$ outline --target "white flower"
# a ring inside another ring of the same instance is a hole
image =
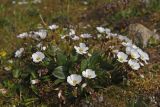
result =
[[[24,48],[21,48],[15,52],[15,57],[19,57],[17,58],[21,57],[24,50]]]
[[[128,62],[129,66],[134,70],[138,70],[140,68],[140,64],[136,61],[138,60],[134,60],[130,59]]]
[[[74,29],[70,29],[69,36],[74,35],[75,35],[75,30]]]
[[[6,66],[8,67],[4,67],[4,70],[9,71],[13,68],[10,66]]]
[[[46,46],[43,46],[41,50],[45,51],[47,48]]]
[[[61,97],[63,97],[62,92],[62,90],[59,90],[58,95],[59,100]]]
[[[100,38],[102,37],[102,34],[97,34],[97,37]]]
[[[83,2],[84,5],[88,5],[88,2],[86,1]]]
[[[32,3],[37,4],[37,3],[41,3],[43,1],[41,0],[33,0]]]
[[[18,35],[17,34],[17,38],[22,38],[20,39],[27,38],[29,36],[27,32],[23,32],[25,33],[22,33]]]
[[[124,62],[127,62],[128,55],[122,52],[119,52],[117,53],[118,61],[122,63]]]
[[[70,85],[75,86],[81,82],[82,81],[82,77],[79,75],[75,74],[71,74],[71,75],[67,77],[67,81]]]
[[[16,1],[12,1],[12,4],[16,4]]]
[[[141,60],[143,60],[147,65],[147,60],[149,60],[149,55],[141,50],[142,49],[137,49],[137,50],[140,55]]]
[[[47,35],[47,30],[42,29],[40,30],[33,33],[41,38],[39,39],[45,39]]]
[[[79,36],[73,35],[71,36],[70,36],[72,40],[74,40],[75,41],[80,39]]]
[[[110,34],[111,32],[111,30],[107,28],[105,28],[105,32],[106,34]]]
[[[91,69],[86,69],[86,70],[82,72],[83,77],[91,79],[91,78],[95,78],[96,76],[95,71],[94,71]]]
[[[57,30],[55,29],[59,28],[59,26],[55,24],[48,26],[50,30]]]
[[[143,80],[145,78],[143,74],[140,74],[140,76]]]
[[[75,48],[77,53],[82,54],[86,54],[89,48],[87,47],[86,47],[85,43],[81,43],[80,42],[79,47],[75,46],[73,47]]]
[[[37,63],[42,61],[45,57],[45,55],[41,52],[35,52],[37,53],[33,53],[32,56],[33,62]]]
[[[11,64],[13,64],[13,60],[11,59],[7,61]]]
[[[132,47],[132,48],[137,50],[139,48],[137,46],[133,44]]]
[[[96,27],[97,31],[100,33],[105,33],[106,32],[105,28],[101,27]]]
[[[32,85],[39,83],[41,81],[38,79],[33,79],[35,80],[31,80],[31,84],[34,84]]]
[[[96,27],[96,29],[97,29],[99,33],[103,33],[110,34],[111,32],[111,30],[107,28],[100,27]]]
[[[87,85],[87,83],[83,83],[81,86],[82,89],[86,87]]]
[[[18,2],[18,5],[22,5],[27,4],[29,3],[26,1],[21,1],[23,2]]]
[[[118,35],[119,34],[108,32],[105,33],[107,34],[106,38],[117,37]]]
[[[132,58],[137,59],[140,57],[140,56],[137,50],[133,49],[132,48],[130,53]]]
[[[101,33],[104,33],[105,31],[106,30],[102,27],[96,27],[97,31]]]
[[[4,95],[5,94],[7,94],[7,89],[3,88],[1,88],[0,91],[0,93]]]
[[[85,38],[92,38],[91,34],[85,33],[86,34],[81,34],[80,37]]]
[[[61,39],[65,39],[67,36],[68,35],[60,35]]]
[[[127,48],[126,46],[126,52],[129,56],[131,53],[132,47],[128,46]]]

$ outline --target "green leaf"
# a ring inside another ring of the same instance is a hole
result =
[[[88,66],[88,60],[85,59],[81,61],[81,71],[84,71]]]
[[[94,85],[93,87],[96,89],[102,89],[105,88],[99,85]]]
[[[100,56],[98,53],[94,53],[89,60],[89,62],[88,66],[91,68],[97,67],[96,66],[96,64],[98,64],[100,60],[101,57]]]
[[[24,99],[24,102],[29,102],[34,101],[39,99],[37,98],[27,98],[29,99]]]
[[[62,53],[58,53],[57,56],[57,61],[58,65],[65,65],[67,61],[67,57],[63,54]]]
[[[50,45],[52,46],[49,46],[47,50],[47,54],[51,56],[55,56],[57,52],[58,50],[59,52],[59,48],[56,46]]]
[[[55,86],[56,85],[65,81],[61,79],[58,79],[54,81]]]
[[[38,98],[31,98],[29,99],[25,99],[24,101],[24,105],[26,106],[30,106],[28,105],[32,104],[38,100]]]
[[[50,80],[50,76],[46,75],[48,76],[43,76],[41,79],[44,81],[49,81]]]
[[[33,92],[34,92],[37,96],[39,92],[37,88],[33,85],[31,85],[31,88]]]
[[[52,59],[46,58],[45,61],[44,60],[41,64],[44,66],[48,66],[50,64],[51,60]]]
[[[56,68],[55,69],[52,74],[59,79],[65,79],[65,76],[63,70],[63,66],[60,66]]]
[[[12,72],[14,78],[19,78],[19,77],[21,73],[19,69],[13,70],[13,74]]]
[[[70,58],[70,59],[72,62],[76,62],[78,59],[78,55],[73,56],[72,54]]]
[[[36,72],[32,71],[34,72],[31,72],[32,78],[35,78],[33,79],[37,78]]]

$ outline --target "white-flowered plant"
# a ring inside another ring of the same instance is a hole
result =
[[[71,74],[71,75],[67,77],[67,81],[70,85],[75,86],[78,84],[80,84],[81,80],[82,82],[82,77],[80,75],[76,74]]]
[[[70,29],[69,36],[75,35],[76,34],[74,29]]]
[[[33,0],[29,2],[30,1],[25,0],[19,1],[13,0],[12,3],[12,4],[25,5],[30,3],[37,4],[41,3],[43,1],[41,0]]]
[[[23,32],[25,33],[22,33],[18,35],[17,34],[17,38],[22,38],[20,39],[27,38],[29,36],[27,32]]]
[[[104,33],[109,34],[111,30],[107,28],[100,27],[96,27],[97,31],[100,33]]]
[[[36,36],[41,38],[39,39],[45,39],[47,35],[47,30],[42,29],[33,33],[36,35],[38,35]]]
[[[40,29],[36,31],[25,32],[18,35],[17,34],[17,38],[22,38],[20,39],[28,38],[32,38],[36,40],[42,39],[42,40],[46,38],[47,36],[47,32],[48,34],[47,30],[43,29]],[[51,30],[55,30],[59,28],[59,26],[54,24],[47,27]]]
[[[80,39],[79,36],[73,35],[69,37],[71,38],[71,39],[75,41],[79,40]]]
[[[85,33],[83,34],[81,34],[80,37],[85,38],[92,38],[91,34]]]
[[[45,57],[45,55],[41,52],[35,52],[37,53],[33,53],[32,56],[33,62],[37,63],[42,62]]]
[[[55,24],[51,24],[53,25],[48,26],[50,30],[55,30],[59,28],[59,26]]]
[[[125,48],[126,53],[133,59],[129,60],[130,62],[127,63],[131,66],[132,69],[137,70],[140,68],[140,64],[142,66],[144,66],[144,65],[141,61],[145,62],[147,64],[148,59],[149,61],[149,55],[145,52],[141,50],[143,49],[141,49],[134,44],[132,44],[131,40],[129,41],[127,41],[123,40],[126,42],[122,42],[122,44]],[[123,37],[122,35],[121,38]],[[134,59],[136,60],[133,60]]]
[[[23,52],[23,59],[17,58],[11,63],[7,62],[8,65],[4,66],[4,70],[13,72],[13,77],[17,78],[23,82],[25,86],[30,85],[29,88],[33,88],[32,90],[39,94],[44,91],[43,88],[47,88],[53,92],[53,87],[59,91],[58,98],[63,98],[63,94],[65,91],[69,95],[79,96],[81,93],[85,92],[90,93],[90,89],[94,90],[96,86],[104,87],[113,80],[116,82],[119,81],[118,76],[126,76],[127,72],[137,70],[146,65],[149,60],[149,55],[141,49],[134,44],[127,36],[120,35],[116,33],[112,33],[110,29],[102,27],[97,27],[95,32],[87,32],[87,27],[84,28],[85,32],[78,32],[82,31],[72,26],[69,28],[61,28],[55,24],[49,26],[45,29],[42,27],[35,31],[31,31],[20,34],[16,37],[21,38],[30,38],[28,39],[24,39],[25,43],[25,53],[23,48],[19,49],[14,53],[16,57],[21,57]],[[125,74],[121,74],[119,75],[120,71],[124,71]],[[14,62],[16,59],[16,65]],[[44,87],[46,86],[52,86],[50,87]],[[33,62],[31,62],[31,57]]]
[[[90,79],[97,77],[96,76],[95,71],[94,71],[91,69],[86,69],[86,70],[82,72],[83,77]]]
[[[15,52],[15,57],[19,57],[17,58],[21,57],[23,52],[24,52],[24,48],[21,48]]]
[[[129,66],[134,70],[138,70],[140,67],[140,65],[137,60],[130,59],[128,62]]]
[[[105,28],[101,27],[96,27],[97,31],[100,33],[105,33],[106,29],[105,31]]]
[[[88,53],[88,49],[89,49],[86,45],[85,43],[80,43],[78,48],[78,46],[74,46],[75,49],[77,53],[83,55],[83,54],[87,54]]]
[[[128,56],[128,55],[122,52],[118,52],[117,54],[118,60],[119,62],[123,63],[129,61],[127,60]]]

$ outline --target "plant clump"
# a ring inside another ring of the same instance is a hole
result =
[[[93,93],[110,85],[110,84],[117,83],[123,80],[124,77],[127,78],[127,72],[136,72],[148,63],[149,59],[149,55],[141,49],[134,44],[127,36],[119,35],[121,34],[112,33],[110,29],[102,27],[96,27],[92,33],[86,32],[88,33],[80,32],[73,27],[65,28],[61,27],[55,24],[33,31],[25,32],[18,35],[17,34],[17,38],[24,40],[24,44],[16,51],[12,54],[7,56],[9,61],[5,63],[5,68],[9,66],[9,69],[4,70],[11,72],[12,76],[11,80],[3,80],[3,87],[7,90],[5,94],[9,97],[18,96],[20,104],[25,105],[42,100],[43,101],[52,102],[53,96],[57,95],[59,102],[65,103],[68,101],[74,101],[74,98],[88,98],[86,97],[93,94]],[[52,95],[52,98],[48,97]],[[25,98],[29,101],[24,100]]]

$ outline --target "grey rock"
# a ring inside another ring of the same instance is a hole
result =
[[[130,24],[129,29],[129,37],[132,38],[133,42],[139,46],[142,47],[147,47],[147,45],[149,41],[149,40],[151,37],[157,40],[160,40],[160,38],[158,34],[157,34],[153,31],[152,31],[143,25],[138,23],[134,24]]]

